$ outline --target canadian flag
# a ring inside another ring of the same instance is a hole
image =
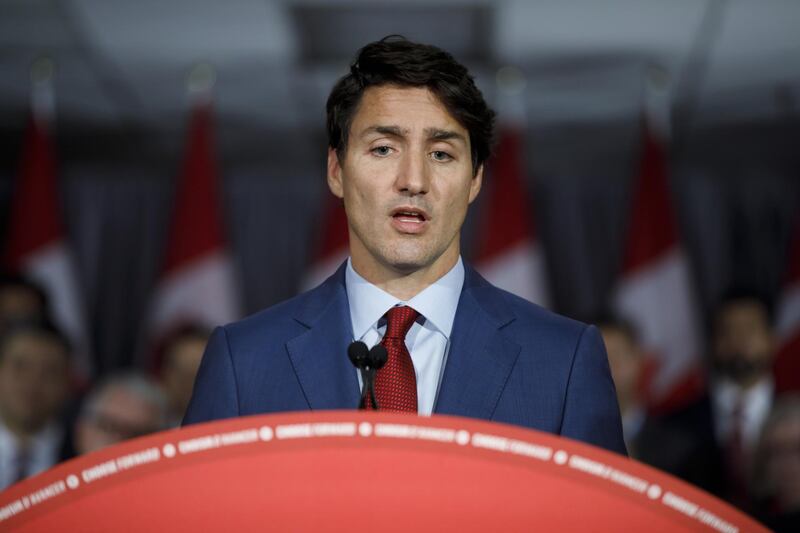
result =
[[[666,408],[680,404],[698,391],[701,347],[698,313],[692,287],[688,259],[679,242],[677,224],[668,185],[665,151],[645,119],[639,174],[634,183],[626,246],[621,277],[613,293],[613,306],[617,313],[634,326],[649,357],[648,366],[651,372],[647,385],[648,400],[657,407]]]
[[[211,103],[208,94],[195,95],[188,137],[188,144],[182,170],[176,186],[173,215],[166,244],[166,255],[147,318],[145,351],[140,356],[151,359],[143,362],[146,367],[156,367],[158,362],[153,360],[165,336],[181,326],[191,323],[205,325],[210,327],[231,322],[242,316],[237,280],[231,258],[227,250],[221,215],[218,172],[213,152]]]
[[[83,303],[71,253],[64,231],[58,191],[54,150],[48,131],[54,108],[54,95],[50,78],[34,82],[31,111],[24,143],[22,160],[11,207],[6,255],[7,266],[14,271],[21,272],[42,286],[48,295],[50,307],[49,312],[54,322],[72,342],[75,377],[82,383],[91,378],[93,367],[89,346]]]
[[[483,186],[482,216],[479,221],[478,244],[475,256],[476,268],[487,280],[497,286],[535,303],[546,307],[550,304],[544,253],[537,239],[532,206],[524,183],[523,140],[521,127],[508,125],[501,130],[497,148]]]
[[[325,198],[321,220],[319,225],[320,237],[314,250],[314,255],[310,265],[301,283],[301,290],[307,290],[317,286],[334,273],[341,264],[349,255],[349,238],[347,218],[342,200],[327,192]]]
[[[785,283],[779,298],[776,317],[776,330],[779,346],[774,368],[775,374],[776,391],[780,393],[789,390],[800,390],[800,217],[797,217],[790,251],[789,266]]]

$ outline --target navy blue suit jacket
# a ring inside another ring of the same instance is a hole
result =
[[[597,329],[552,313],[491,285],[466,264],[465,280],[454,322],[449,350],[434,413],[464,416],[518,425],[569,437],[625,454],[618,403],[604,347]],[[317,288],[233,324],[218,328],[213,332],[197,376],[193,396],[183,422],[187,424],[251,414],[314,409],[353,409],[359,404],[360,392],[356,371],[347,357],[347,348],[353,338],[343,265],[336,273]]]

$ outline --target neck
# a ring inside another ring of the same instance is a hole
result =
[[[457,263],[459,256],[458,249],[448,257],[442,256],[433,264],[423,268],[406,270],[392,266],[382,266],[378,268],[371,268],[357,260],[356,256],[351,256],[353,269],[361,276],[374,285],[402,301],[408,301],[448,273]]]
[[[411,274],[402,276],[387,278],[377,282],[371,282],[381,289],[402,301],[407,301],[414,297],[436,281],[442,276],[433,277],[421,276],[416,272]]]

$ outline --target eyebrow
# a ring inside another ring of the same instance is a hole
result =
[[[429,140],[440,141],[455,140],[466,144],[466,140],[463,135],[455,131],[436,128],[426,128],[424,131]],[[397,137],[406,137],[409,131],[400,127],[395,125],[374,125],[365,129],[360,136],[365,137],[370,134],[377,133]]]
[[[361,133],[360,137],[365,137],[370,134],[377,133],[397,137],[403,137],[408,134],[408,130],[401,129],[399,126],[393,125],[381,126],[383,125],[374,125],[367,128]]]
[[[457,132],[450,130],[443,130],[435,128],[429,128],[425,130],[425,131],[429,139],[438,141],[455,140],[459,141],[466,144],[466,140],[464,136]]]

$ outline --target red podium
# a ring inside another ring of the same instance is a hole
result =
[[[0,493],[0,531],[341,531],[651,531],[767,531],[757,522],[705,492],[647,466],[585,444],[518,427],[453,417],[432,417],[352,411],[329,411],[267,415],[227,420],[159,433],[71,460]]]

